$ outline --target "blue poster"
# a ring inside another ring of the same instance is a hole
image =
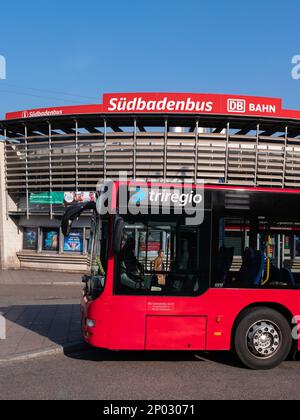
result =
[[[47,251],[58,251],[59,247],[59,231],[55,229],[43,229],[44,240],[43,241],[43,249]]]
[[[37,228],[25,228],[24,231],[24,235],[23,248],[26,250],[35,250],[37,249],[37,245],[38,233]]]
[[[72,230],[69,236],[65,237],[64,246],[64,252],[78,252],[82,253],[83,251],[83,231],[81,230]]]

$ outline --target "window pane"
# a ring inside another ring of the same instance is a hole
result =
[[[108,251],[108,221],[100,221],[100,219],[97,219],[97,222],[94,228],[93,226],[92,247],[91,263],[92,271],[92,276],[97,276],[101,275],[104,276],[107,269]]]
[[[213,267],[213,285],[216,287],[226,287],[230,288],[245,287],[250,288],[265,287],[287,287],[295,285],[295,279],[291,269],[291,255],[293,244],[292,235],[284,233],[291,231],[291,225],[275,219],[269,218],[265,216],[259,216],[251,218],[221,217],[219,220],[219,235],[216,242],[218,246],[214,246],[215,258],[216,263]],[[297,246],[300,242],[295,239],[295,251],[297,255]]]
[[[298,235],[296,235],[295,238],[295,256],[298,257],[300,256],[300,236]]]
[[[186,226],[173,220],[168,223],[161,223],[150,220],[144,223],[126,225],[118,270],[116,270],[116,293],[133,294],[157,294],[191,296],[199,294],[208,289],[210,273],[210,234],[211,218],[209,214],[202,225],[195,227]]]
[[[24,228],[23,243],[23,249],[26,250],[37,250],[38,238],[38,229],[36,228]]]
[[[45,228],[43,228],[43,250],[48,251],[58,251],[59,249],[59,229]]]

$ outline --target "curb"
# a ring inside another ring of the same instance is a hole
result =
[[[11,362],[25,361],[37,358],[48,356],[64,354],[66,355],[82,351],[88,351],[91,347],[87,343],[80,341],[81,342],[76,342],[68,344],[64,346],[58,346],[51,348],[46,348],[42,350],[35,351],[23,353],[18,354],[13,356],[9,356],[4,358],[0,358],[0,364]]]

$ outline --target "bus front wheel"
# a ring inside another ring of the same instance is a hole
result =
[[[288,356],[292,347],[292,335],[291,328],[285,317],[278,312],[270,308],[264,307],[259,308],[251,308],[244,313],[240,319],[235,331],[234,340],[234,348],[237,355],[241,362],[248,368],[258,370],[265,370],[274,368],[283,362]]]

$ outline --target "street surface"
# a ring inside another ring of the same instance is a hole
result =
[[[155,399],[159,400],[228,399],[300,399],[300,362],[288,361],[275,370],[255,372],[244,369],[230,353],[147,352],[114,352],[92,349],[66,355],[45,355],[20,361],[12,359],[16,355],[33,352],[65,345],[71,342],[82,342],[79,320],[79,304],[81,292],[80,276],[58,275],[54,273],[14,272],[0,272],[0,311],[6,314],[8,326],[8,340],[0,340],[0,399],[61,399],[150,400]],[[23,282],[17,285],[19,276]],[[10,279],[13,284],[7,284]]]
[[[66,285],[68,277],[59,276],[55,273],[43,273],[21,272],[25,284],[7,284],[3,283],[3,277],[7,277],[12,273],[0,271],[0,314],[6,319],[6,340],[0,340],[0,361],[13,359],[35,354],[40,354],[46,351],[63,351],[71,347],[80,345],[83,341],[81,336],[79,303],[83,286],[78,282],[73,285],[74,277],[68,278],[73,281]],[[31,284],[32,279],[45,279],[47,284]],[[58,284],[54,284],[54,279],[58,280]],[[14,279],[17,272],[13,272]]]
[[[240,367],[232,356],[226,353],[214,354],[175,353],[109,352],[98,350],[94,350],[67,356],[62,355],[36,359],[25,362],[9,363],[0,366],[0,399],[102,399],[106,400],[179,399],[300,399],[299,385],[300,381],[300,362],[286,362],[280,367],[272,371],[249,371]]]

